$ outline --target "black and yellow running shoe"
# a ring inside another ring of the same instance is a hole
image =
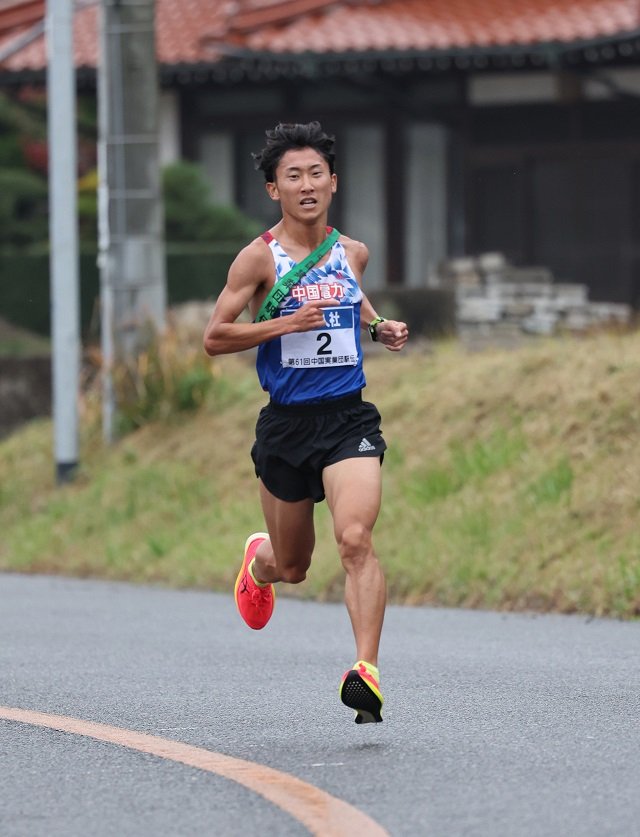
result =
[[[377,668],[373,665],[364,661],[357,661],[352,668],[345,672],[340,685],[339,693],[341,701],[350,708],[354,709],[356,713],[355,722],[358,724],[382,722],[381,710],[384,700],[379,685],[380,674]]]

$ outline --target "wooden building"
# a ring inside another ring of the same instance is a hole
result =
[[[233,201],[268,225],[278,209],[265,197],[262,179],[253,169],[250,153],[262,147],[265,129],[280,121],[318,121],[337,138],[339,188],[332,219],[339,228],[366,241],[371,251],[368,286],[402,285],[416,288],[432,282],[440,262],[447,257],[499,250],[514,264],[550,267],[557,280],[586,283],[592,299],[640,304],[640,4],[635,0],[227,0],[156,0],[158,53],[162,88],[162,151],[165,161],[182,157],[200,162],[209,174],[217,201]],[[45,64],[42,0],[0,0],[0,87],[42,82]],[[79,0],[74,24],[79,86],[95,85],[99,2]]]

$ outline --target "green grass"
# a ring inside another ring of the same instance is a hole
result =
[[[383,506],[375,533],[375,544],[387,574],[390,599],[397,602],[517,610],[576,612],[630,618],[640,614],[640,456],[637,438],[639,424],[640,334],[540,340],[511,351],[494,349],[470,355],[452,341],[394,356],[375,347],[366,361],[369,398],[378,404],[389,449],[385,457]],[[206,380],[201,358],[188,365],[182,352],[179,362],[163,355],[160,372],[165,384],[139,394],[149,418],[109,450],[102,446],[95,393],[87,395],[83,408],[81,469],[75,484],[55,487],[50,421],[36,421],[0,443],[0,569],[67,574],[229,591],[235,577],[240,550],[247,533],[263,527],[255,477],[249,454],[257,412],[265,400],[252,369],[251,355],[213,360]],[[317,548],[307,581],[298,587],[286,587],[285,594],[332,600],[343,596],[343,576],[336,554],[328,511],[322,504],[316,510]]]
[[[529,487],[529,492],[533,505],[539,505],[545,503],[556,503],[567,497],[573,485],[574,473],[569,461],[563,456],[555,465],[541,474]]]
[[[503,431],[496,431],[487,440],[473,441],[469,443],[462,440],[455,440],[450,443],[448,462],[443,465],[421,469],[414,473],[411,488],[414,498],[418,502],[426,504],[434,503],[460,491],[465,485],[471,482],[480,483],[491,475],[511,465],[524,451],[526,442],[520,433],[507,433]]]
[[[45,356],[50,353],[50,340],[13,325],[9,323],[0,317],[0,357],[16,357]]]

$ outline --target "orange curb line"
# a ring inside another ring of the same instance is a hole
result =
[[[365,834],[369,837],[389,837],[388,832],[368,816],[345,802],[293,776],[269,767],[162,737],[65,716],[0,706],[0,719],[56,730],[114,744],[213,773],[235,782],[262,796],[301,823],[314,835],[325,837],[350,837],[354,834]]]

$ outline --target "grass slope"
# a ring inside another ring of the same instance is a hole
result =
[[[384,463],[384,503],[376,531],[376,545],[387,573],[391,601],[517,610],[576,612],[631,617],[640,614],[640,445],[640,333],[535,341],[515,350],[489,349],[472,355],[453,342],[415,348],[397,356],[371,345],[367,359],[368,397],[379,405],[389,449]],[[229,590],[234,580],[245,536],[263,526],[249,451],[257,411],[264,402],[248,355],[214,361],[215,384],[207,402],[198,412],[147,425],[106,450],[90,405],[84,422],[81,475],[73,486],[54,487],[50,422],[36,422],[0,443],[0,527],[0,569],[90,576]],[[316,507],[317,549],[308,581],[287,593],[330,600],[342,596],[343,576],[336,554],[325,506]]]
[[[25,357],[37,355],[48,355],[50,351],[50,341],[47,339],[12,324],[0,317],[0,357]]]

